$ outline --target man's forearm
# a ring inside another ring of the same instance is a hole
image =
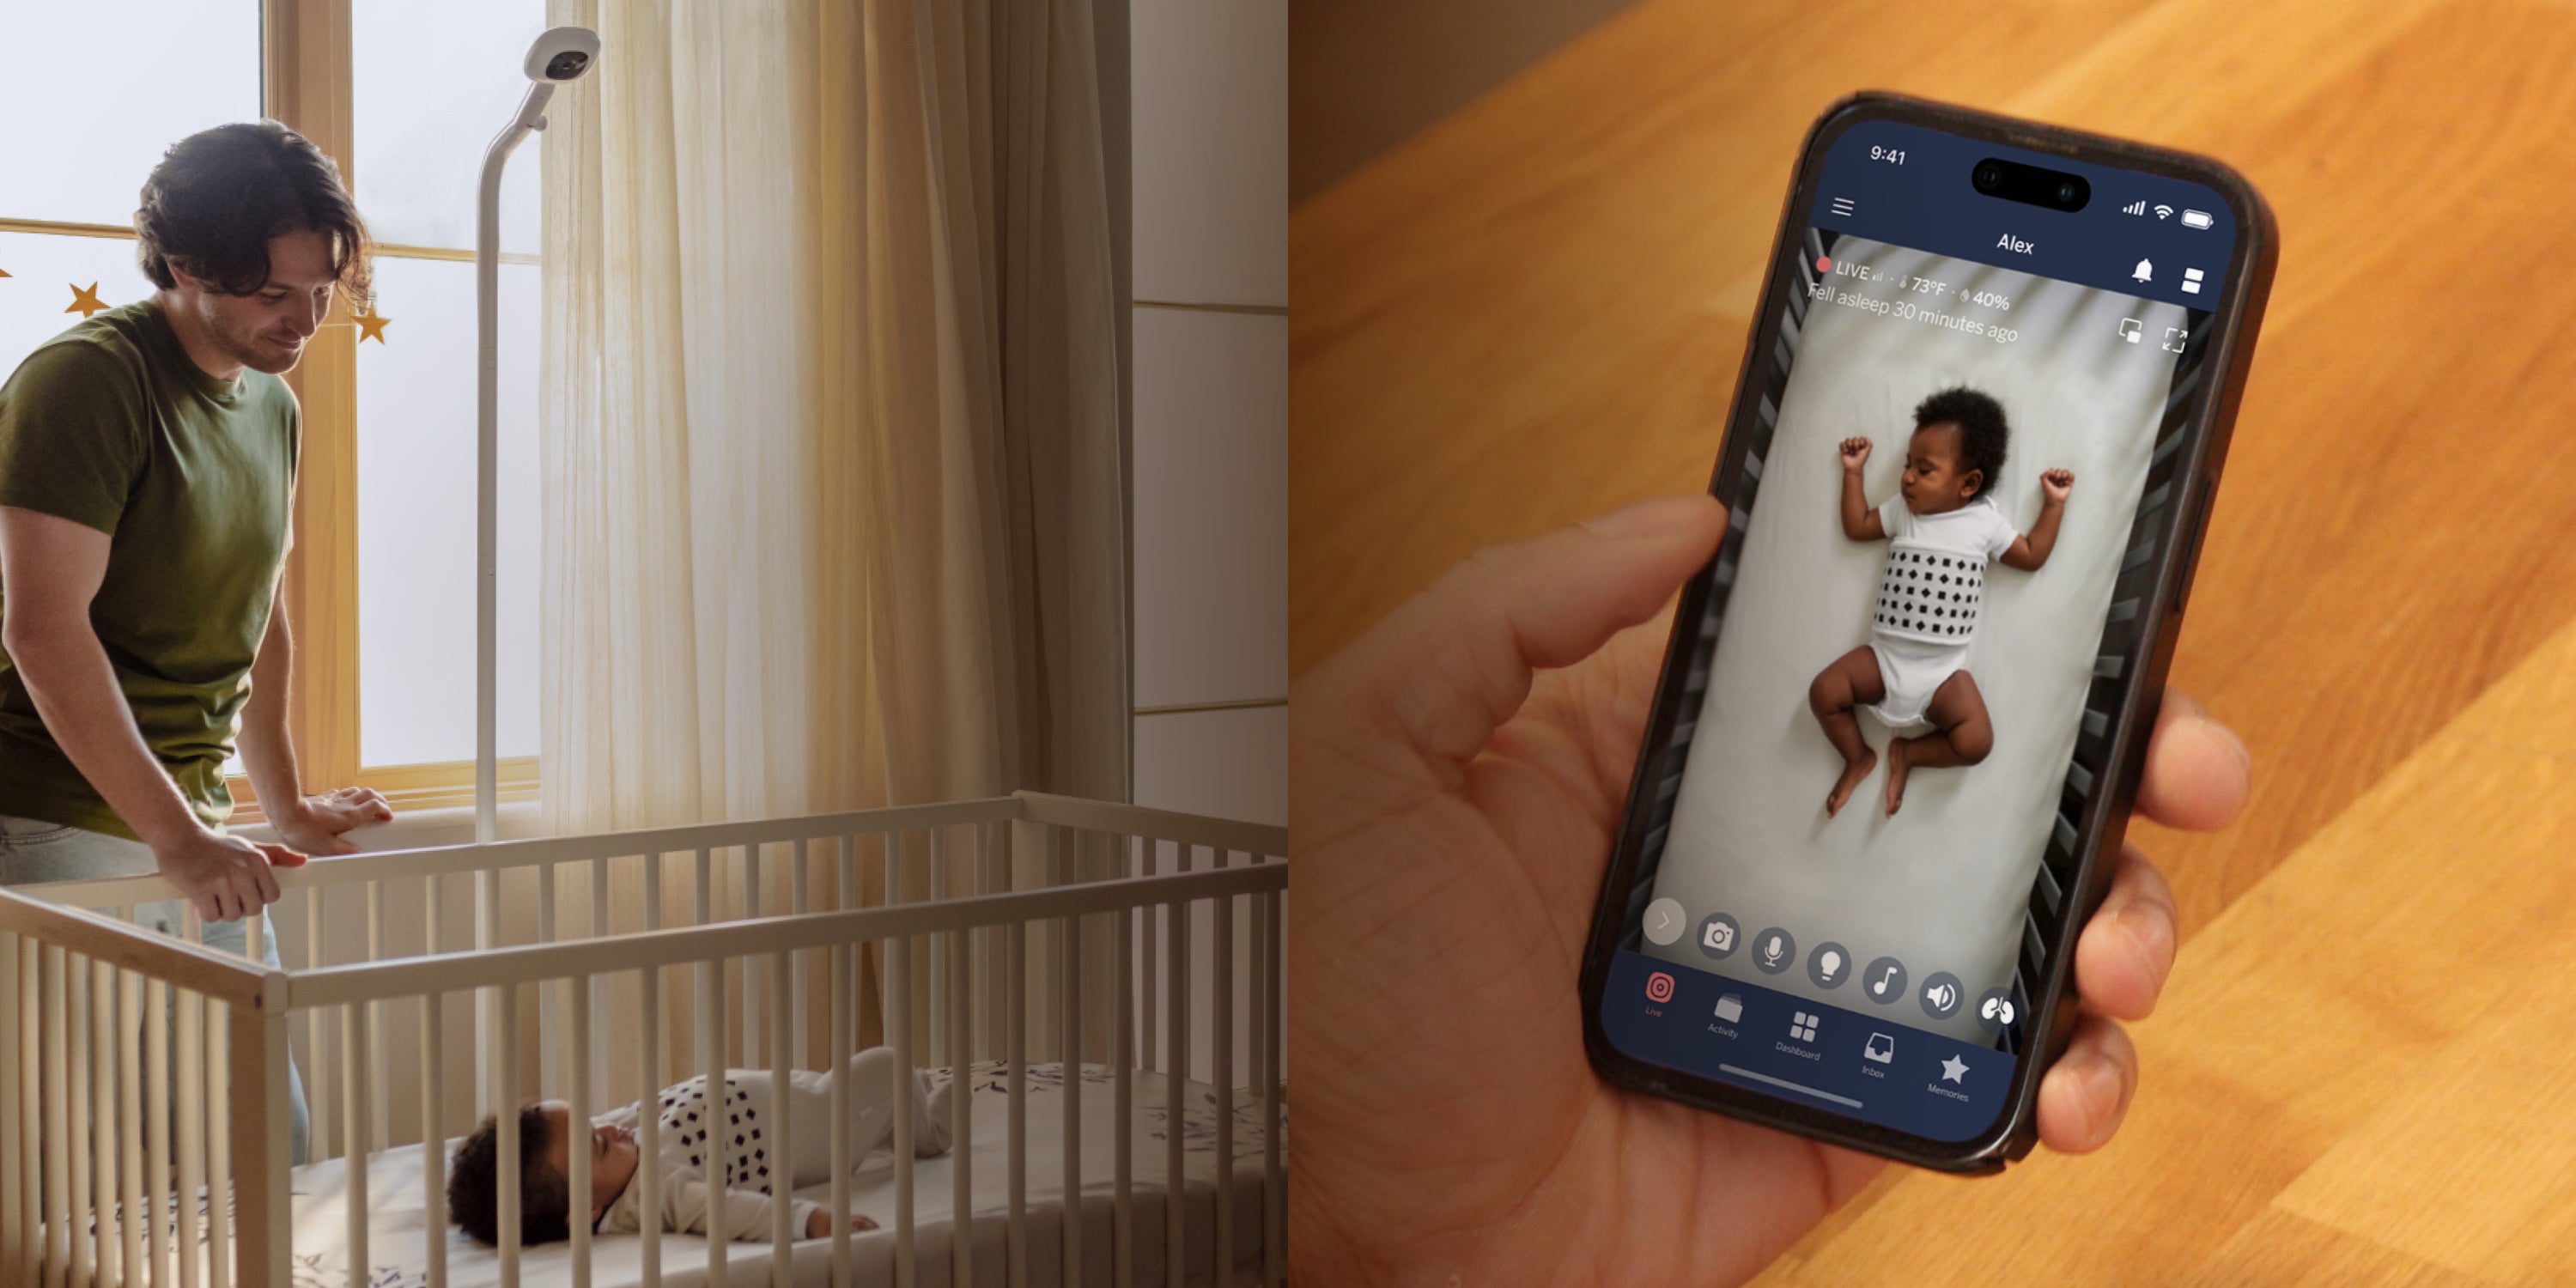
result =
[[[272,607],[271,621],[250,673],[251,692],[243,710],[238,752],[266,818],[276,822],[301,801],[300,777],[289,728],[293,643],[282,603]]]
[[[160,845],[202,827],[191,806],[142,737],[104,649],[86,620],[13,632],[7,647],[47,730],[94,789],[147,844]]]

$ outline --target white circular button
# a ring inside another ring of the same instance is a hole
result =
[[[1683,935],[1686,925],[1686,914],[1681,904],[1673,898],[1658,898],[1650,904],[1644,915],[1643,932],[1646,939],[1655,946],[1666,946],[1675,943]]]

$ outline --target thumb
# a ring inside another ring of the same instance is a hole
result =
[[[301,867],[307,862],[307,856],[286,846],[262,843],[257,846],[273,867]]]
[[[1471,760],[1526,699],[1535,670],[1570,666],[1597,651],[1615,632],[1651,618],[1712,555],[1724,529],[1724,509],[1707,494],[1654,499],[1528,540],[1479,550],[1398,609],[1333,662],[1322,686],[1338,718],[1373,724],[1429,762],[1460,766]]]

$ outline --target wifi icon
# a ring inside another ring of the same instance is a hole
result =
[[[2175,210],[2171,205],[2159,204],[2154,207],[2154,212],[2160,220],[2169,219]]]

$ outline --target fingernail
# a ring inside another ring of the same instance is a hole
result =
[[[1582,526],[1602,535],[1617,539],[1630,539],[1666,535],[1685,528],[1702,517],[1710,507],[1710,499],[1704,495],[1661,497],[1637,503],[1585,522]]]
[[[2096,1060],[2083,1076],[2087,1101],[2092,1107],[2090,1136],[2098,1144],[2115,1117],[2121,1088],[2121,1073],[2110,1060]]]

